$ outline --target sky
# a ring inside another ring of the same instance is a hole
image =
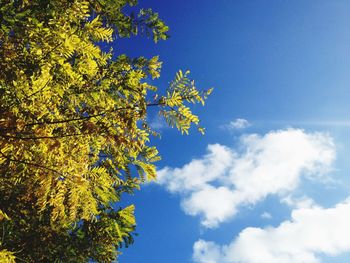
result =
[[[140,0],[140,7],[152,7],[170,26],[170,40],[155,44],[141,37],[118,40],[114,49],[116,53],[150,57],[158,55],[163,62],[162,76],[157,82],[160,91],[165,90],[178,69],[189,70],[199,89],[215,88],[205,107],[196,106],[193,111],[199,115],[207,134],[203,136],[193,130],[189,136],[183,136],[177,131],[166,127],[157,116],[150,115],[151,124],[162,133],[161,139],[153,139],[163,159],[157,163],[158,182],[145,184],[135,195],[123,197],[125,205],[135,203],[138,226],[134,245],[123,250],[118,262],[125,263],[151,262],[156,263],[315,263],[350,262],[350,48],[350,0],[295,0],[243,1],[233,0],[203,1],[187,0],[170,1]]]

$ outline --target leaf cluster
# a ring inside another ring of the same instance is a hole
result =
[[[147,124],[147,115],[150,107],[156,107],[170,126],[175,126],[183,133],[187,133],[193,123],[202,132],[198,117],[192,113],[189,104],[203,103],[212,90],[198,91],[188,74],[180,71],[167,89],[159,94],[149,79],[159,78],[162,64],[157,56],[149,59],[143,57],[133,58],[123,55],[114,58],[113,51],[105,52],[102,46],[114,42],[119,38],[144,33],[156,42],[167,38],[168,28],[158,15],[150,9],[139,11],[137,16],[132,12],[126,13],[125,8],[131,8],[138,3],[134,0],[68,0],[5,0],[0,3],[0,147],[0,229],[3,233],[0,243],[0,262],[24,261],[29,262],[110,262],[115,259],[121,246],[127,246],[132,243],[136,225],[133,206],[123,207],[121,200],[123,193],[132,194],[144,181],[156,179],[155,162],[160,159],[157,149],[151,145],[150,137],[157,134]]]

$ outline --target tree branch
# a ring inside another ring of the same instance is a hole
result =
[[[81,136],[86,135],[92,134],[90,133],[74,133],[72,134],[66,134],[54,136],[45,136],[27,137],[18,136],[4,135],[0,134],[0,138],[1,137],[9,139],[27,140],[31,140],[48,139],[57,139],[67,137]]]
[[[118,108],[92,115],[78,117],[69,119],[49,121],[37,122],[26,124],[25,123],[24,127],[29,127],[37,125],[50,125],[67,123],[77,121],[83,121],[103,116],[107,114],[107,113],[111,113],[116,112],[122,110],[135,109],[139,106],[137,105],[133,105],[135,106],[130,106],[122,107]],[[53,136],[31,137],[25,137],[5,135],[0,134],[1,137],[7,138],[27,140],[46,139],[58,138],[65,137],[75,136],[86,135],[86,133],[78,133],[76,134],[69,134],[57,136]],[[161,99],[157,102],[153,103],[147,103],[145,107],[165,106],[166,105],[165,100]],[[15,127],[10,127],[8,128],[0,128],[0,132],[2,131],[13,130],[17,128]],[[180,99],[185,100],[186,100],[194,98],[194,96],[185,96]]]
[[[56,170],[39,164],[35,163],[33,163],[21,160],[14,159],[6,155],[2,152],[0,150],[0,154],[5,158],[10,161],[18,163],[20,163],[36,167],[53,172],[60,175],[61,176],[65,176],[65,175],[61,173]]]

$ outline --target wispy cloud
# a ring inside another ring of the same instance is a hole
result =
[[[196,241],[193,247],[193,259],[195,262],[202,263],[216,263],[221,262],[222,256],[223,258],[222,248],[214,242],[208,241],[200,240]]]
[[[306,196],[296,197],[298,198],[291,196],[293,195],[290,195],[286,196],[281,199],[281,203],[287,204],[289,206],[295,208],[307,208],[316,205],[314,201],[310,198]]]
[[[324,208],[314,205],[310,207],[298,208],[292,211],[291,219],[283,222],[277,227],[258,228],[254,227],[250,227],[243,230],[236,239],[227,245],[221,246],[214,242],[199,240],[194,244],[193,251],[193,260],[198,263],[212,263],[216,262],[225,263],[259,263],[263,262],[276,263],[317,263],[322,261],[317,255],[323,254],[331,256],[335,256],[346,252],[350,252],[350,226],[349,222],[350,214],[350,198],[331,208]]]
[[[165,121],[163,117],[162,119],[159,115],[156,115],[150,122],[149,124],[151,128],[155,130],[159,130],[163,129],[168,128],[168,126]]]
[[[213,228],[234,216],[238,211],[240,206],[254,204],[271,195],[287,196],[299,185],[302,175],[313,176],[328,173],[335,157],[335,148],[332,140],[328,135],[321,133],[308,133],[299,129],[288,129],[284,130],[272,131],[262,136],[255,134],[246,135],[241,137],[238,151],[222,145],[216,144],[208,146],[208,154],[199,159],[195,159],[180,168],[173,168],[165,167],[158,172],[158,182],[171,192],[180,194],[182,198],[182,207],[186,214],[201,217],[201,224],[208,228]]]
[[[256,123],[260,125],[264,125],[293,126],[301,126],[305,127],[309,126],[322,127],[350,127],[350,120],[287,120],[289,121],[281,120],[274,120],[272,121],[255,121]]]
[[[231,130],[241,130],[246,128],[252,125],[251,124],[251,123],[245,119],[239,118],[235,119],[237,120],[232,121],[227,125],[225,127]]]
[[[266,219],[272,219],[272,215],[270,214],[271,213],[265,212],[261,214],[261,218]]]

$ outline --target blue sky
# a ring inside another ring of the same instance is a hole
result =
[[[158,164],[159,183],[146,185],[134,196],[125,198],[125,203],[135,203],[137,208],[138,234],[134,245],[123,251],[120,262],[136,263],[141,262],[164,263],[195,262],[199,263],[230,262],[256,263],[293,262],[350,262],[350,223],[350,219],[350,176],[350,102],[350,2],[345,0],[243,1],[220,0],[215,2],[206,0],[140,1],[140,6],[154,8],[169,25],[171,38],[167,41],[155,44],[139,37],[117,41],[115,51],[133,56],[159,56],[163,63],[162,77],[157,83],[160,90],[164,90],[176,71],[189,69],[199,88],[216,88],[205,107],[194,107],[207,131],[204,137],[194,131],[188,136],[182,136],[175,130],[161,128],[162,140],[154,140],[163,158]]]

